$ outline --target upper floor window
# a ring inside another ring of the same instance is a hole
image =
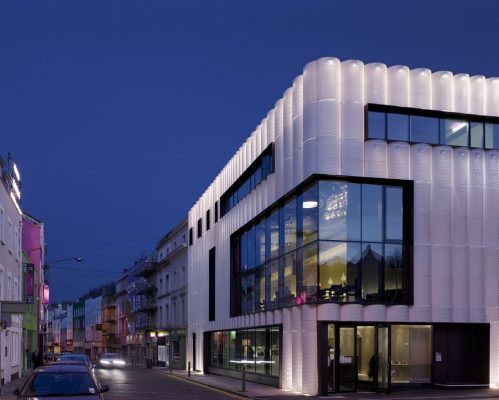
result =
[[[209,208],[206,212],[206,230],[208,231],[210,228],[210,212]]]
[[[445,145],[463,147],[494,149],[499,149],[499,117],[494,117],[456,113],[372,104],[367,105],[367,122],[366,139],[379,139],[391,141],[408,141],[414,143],[426,143],[436,145]]]
[[[0,210],[0,239],[3,243],[5,241],[4,224],[4,211],[1,207]]]
[[[218,201],[216,201],[214,207],[215,219],[215,223],[217,223],[219,218]]]
[[[198,219],[197,226],[197,236],[199,239],[202,235],[202,219],[200,219],[202,218]]]
[[[193,227],[189,228],[189,245],[190,247],[193,243],[193,228],[191,228]]]
[[[325,302],[354,303],[411,304],[412,300],[410,249],[412,245],[412,182],[377,179],[358,178],[350,181],[330,180],[322,179],[314,183],[299,187],[296,192],[279,202],[278,206],[265,212],[232,236],[233,295],[232,314],[237,315],[269,310],[306,303]]]
[[[10,251],[14,250],[13,249],[12,244],[13,246],[13,230],[12,223],[9,219],[8,223],[7,240],[7,246]]]
[[[220,203],[221,208],[220,213],[222,217],[248,194],[270,174],[274,172],[274,151],[273,144],[270,144],[259,156],[225,193],[221,196]]]

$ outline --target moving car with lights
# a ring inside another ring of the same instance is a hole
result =
[[[120,368],[126,366],[126,363],[124,359],[120,354],[116,353],[104,353],[100,356],[99,360],[99,364],[101,367],[110,368]]]

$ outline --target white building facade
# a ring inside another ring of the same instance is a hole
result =
[[[6,166],[0,157],[0,168],[2,175],[0,182],[0,306],[2,327],[0,331],[0,383],[3,384],[19,377],[21,373],[21,358],[25,351],[21,349],[22,329],[22,315],[14,313],[8,309],[13,303],[21,302],[22,284],[21,232],[22,226],[22,215],[18,203],[20,196],[18,187],[20,179],[17,169],[9,155]]]
[[[387,392],[396,386],[433,384],[486,386],[499,384],[499,117],[499,79],[380,64],[324,58],[310,63],[244,143],[189,212],[188,284],[189,318],[188,359],[197,370],[239,377],[244,365],[248,379],[311,395],[364,390]]]

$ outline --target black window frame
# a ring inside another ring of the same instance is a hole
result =
[[[209,321],[215,321],[216,309],[216,248],[214,247],[209,250],[209,278],[208,282],[209,286],[209,291],[208,289],[209,295],[208,301],[209,307]]]
[[[275,172],[275,168],[274,143],[271,143],[255,160],[243,173],[229,188],[220,198],[220,219],[245,197],[252,192],[252,190],[267,178],[267,176]],[[261,179],[257,180],[255,177],[259,170],[261,174]]]
[[[404,262],[404,272],[402,285],[404,290],[402,300],[398,302],[372,302],[362,301],[350,302],[350,304],[380,304],[389,306],[395,304],[412,305],[414,300],[413,259],[413,233],[414,215],[413,211],[414,197],[414,181],[406,180],[379,178],[314,174],[281,198],[272,204],[250,221],[232,233],[230,239],[231,247],[230,290],[231,294],[230,313],[231,317],[242,315],[241,310],[241,292],[238,279],[243,275],[241,267],[236,271],[235,258],[239,257],[238,246],[242,233],[248,230],[251,226],[255,226],[277,210],[282,209],[289,200],[294,197],[298,198],[312,186],[322,180],[337,181],[353,183],[383,185],[383,207],[386,207],[385,195],[386,187],[402,187],[403,191],[402,207],[404,211],[403,222],[402,241],[383,239],[382,246],[400,243],[402,247],[402,254]],[[296,253],[298,259],[306,246],[316,245],[317,249],[322,241],[320,237],[308,244],[298,243],[301,239],[297,237]],[[270,265],[274,262],[279,262],[284,255],[280,247],[278,255],[266,261],[265,266]],[[317,288],[319,288],[319,273],[317,274]],[[297,224],[301,223],[297,214]],[[319,262],[317,262],[317,271],[319,272]],[[320,303],[318,298],[313,303]],[[300,227],[297,225],[297,235]],[[382,223],[385,224],[385,216]],[[298,212],[302,209],[297,207]],[[297,279],[301,279],[297,274]]]
[[[454,147],[465,147],[477,149],[494,150],[499,150],[499,134],[498,137],[498,142],[488,146],[486,140],[486,135],[484,130],[483,144],[482,147],[471,147],[471,127],[472,123],[482,123],[486,129],[487,124],[491,124],[494,132],[499,131],[499,117],[492,116],[471,114],[406,107],[369,103],[365,106],[364,131],[364,138],[366,141],[371,140],[384,140],[388,142],[399,141],[403,141],[411,143],[426,143],[432,145],[442,145]],[[369,112],[378,113],[393,114],[405,115],[409,117],[409,136],[408,140],[394,139],[389,138],[387,118],[385,118],[385,129],[384,138],[374,137],[369,137]],[[437,143],[417,141],[412,140],[410,123],[411,117],[423,117],[432,118],[438,120],[438,133]],[[467,146],[448,144],[442,139],[441,125],[443,120],[461,120],[468,123],[468,131]]]

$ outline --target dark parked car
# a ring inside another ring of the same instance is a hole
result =
[[[61,400],[68,399],[104,400],[103,393],[109,390],[108,385],[101,385],[87,366],[79,364],[66,364],[60,363],[46,366],[38,368],[30,375],[21,389],[16,389],[14,392],[18,399],[31,400],[42,398],[47,400],[56,399]]]
[[[99,365],[102,367],[108,368],[125,367],[126,363],[124,359],[120,354],[116,353],[104,353],[100,356],[99,361]]]

